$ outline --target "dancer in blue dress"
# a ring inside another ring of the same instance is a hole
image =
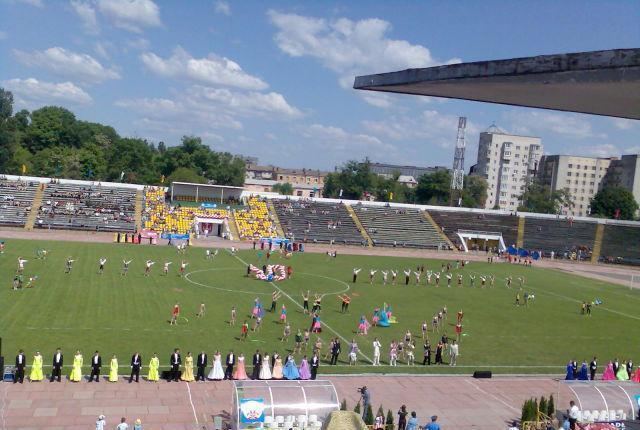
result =
[[[287,358],[287,360],[283,370],[283,377],[289,380],[293,380],[300,379],[300,374],[294,359],[291,353]]]
[[[583,361],[579,374],[578,379],[581,380],[589,380],[588,372],[588,368],[587,363]]]
[[[565,380],[574,380],[574,373],[572,361],[567,364],[566,371],[566,375]]]

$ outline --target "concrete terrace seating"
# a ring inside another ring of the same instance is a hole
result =
[[[256,197],[251,197],[248,201],[247,209],[236,210],[234,214],[240,237],[246,239],[259,239],[264,237],[268,237],[272,238],[277,236],[276,229],[268,210],[266,202]]]
[[[523,248],[533,250],[540,250],[547,254],[552,251],[559,257],[576,250],[589,250],[593,247],[597,225],[595,222],[576,221],[572,221],[564,217],[557,219],[526,217],[525,224]]]
[[[136,191],[128,188],[106,187],[99,185],[88,186],[71,184],[51,183],[46,187],[35,225],[35,227],[43,228],[130,232],[135,231],[135,203]]]
[[[364,227],[374,243],[374,246],[393,246],[395,240],[398,246],[417,248],[429,248],[434,249],[440,246],[447,247],[446,243],[431,223],[427,221],[419,209],[376,207],[357,205],[352,207]]]
[[[281,225],[287,237],[294,237],[296,241],[301,241],[324,243],[329,243],[333,241],[338,244],[361,245],[364,240],[350,214],[342,203],[322,203],[306,201],[274,200],[273,201]]]
[[[460,241],[456,233],[459,230],[469,230],[493,232],[498,232],[502,233],[504,242],[507,247],[516,243],[517,239],[518,223],[518,217],[513,215],[505,214],[505,215],[477,213],[464,211],[447,211],[429,210],[428,212],[439,226],[444,229],[444,232],[447,236],[454,244],[459,245]]]
[[[619,258],[636,260],[640,259],[640,227],[636,226],[630,226],[611,224],[605,225],[601,250],[601,256],[611,258]]]
[[[0,225],[7,226],[12,226],[19,227],[24,226],[28,215],[32,208],[32,205],[36,190],[40,184],[35,182],[28,183],[21,181],[13,181],[4,179],[0,179]]]

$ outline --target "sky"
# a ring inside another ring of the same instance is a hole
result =
[[[13,92],[17,109],[56,105],[71,109],[79,119],[113,125],[119,134],[177,146],[184,135],[197,135],[214,150],[258,157],[261,164],[330,170],[352,159],[421,166],[452,165],[458,116],[467,116],[466,169],[476,162],[478,134],[494,123],[506,132],[542,137],[545,153],[608,156],[640,152],[640,122],[579,114],[424,97],[370,93],[352,89],[354,76],[454,63],[640,46],[640,1],[545,1],[527,2],[499,1],[323,1],[319,2],[198,0],[179,1],[123,0],[0,0],[0,86]]]

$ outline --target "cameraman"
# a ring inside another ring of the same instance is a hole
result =
[[[364,387],[358,389],[358,392],[360,392],[363,409],[363,413],[362,417],[365,421],[367,416],[368,407],[370,404],[370,395],[366,386],[362,386]]]

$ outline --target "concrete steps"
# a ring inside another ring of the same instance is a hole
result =
[[[37,187],[31,207],[31,210],[25,222],[24,229],[28,231],[32,231],[34,227],[40,207],[41,207],[45,189],[46,185],[44,183]]]
[[[278,237],[284,238],[285,236],[283,229],[282,229],[280,221],[276,210],[274,205],[273,204],[272,200],[268,199],[270,200],[267,200],[267,206],[269,213],[270,214],[272,218],[272,222],[274,223]]]
[[[518,221],[518,225],[517,238],[516,245],[518,248],[522,248],[524,243],[525,223],[526,218],[521,216]]]
[[[604,224],[598,224],[596,228],[594,243],[592,250],[592,254],[591,261],[593,263],[597,263],[601,252],[604,232],[604,228],[605,228]]]
[[[435,222],[429,213],[425,210],[421,211],[423,216],[434,228],[438,233],[443,241],[443,242],[447,243],[451,250],[452,249],[456,249],[456,248],[449,238],[447,236],[442,230],[439,225]]]
[[[367,241],[369,247],[373,247],[373,242],[371,238],[359,219],[356,214],[352,207],[349,205],[345,205],[346,208],[363,238]]]
[[[136,192],[134,220],[135,220],[136,231],[140,231],[144,227],[142,221],[142,215],[144,200],[143,190],[137,190]]]

